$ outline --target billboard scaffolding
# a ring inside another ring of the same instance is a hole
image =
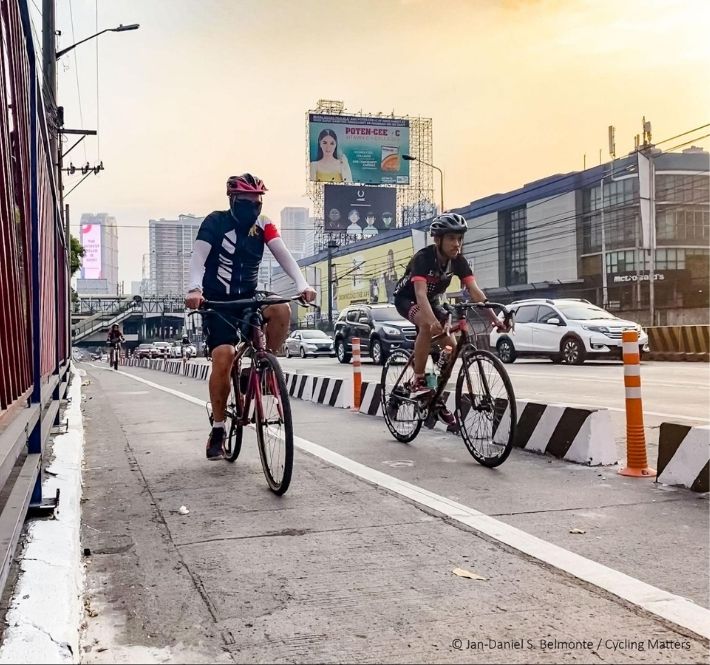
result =
[[[329,240],[334,240],[339,246],[358,240],[357,236],[341,232],[324,231],[324,192],[326,183],[311,180],[311,162],[312,152],[311,143],[312,126],[311,119],[313,115],[337,115],[363,118],[363,122],[377,125],[377,119],[406,121],[409,131],[409,154],[418,159],[407,162],[409,170],[407,184],[386,185],[396,190],[396,226],[405,226],[430,217],[435,213],[433,170],[417,160],[433,163],[433,144],[432,119],[391,114],[368,114],[347,112],[343,101],[320,99],[315,109],[306,112],[306,146],[305,150],[307,193],[313,204],[313,215],[315,222],[315,237],[313,251],[317,252],[326,248]]]

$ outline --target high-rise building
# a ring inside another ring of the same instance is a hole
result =
[[[312,225],[309,216],[309,209],[301,207],[287,207],[282,209],[281,214],[281,234],[285,243],[293,255],[297,260],[309,254],[306,248],[307,234]]]
[[[106,213],[85,213],[81,215],[80,242],[85,249],[80,275],[77,281],[77,293],[82,294],[113,295],[118,294],[118,233],[115,218]]]
[[[162,219],[149,221],[149,245],[150,285],[151,295],[181,295],[186,292],[189,284],[189,270],[192,248],[200,226],[204,218],[189,214],[179,216],[177,220],[170,220]]]

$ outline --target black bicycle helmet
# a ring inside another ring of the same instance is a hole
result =
[[[430,233],[432,237],[440,236],[449,233],[465,234],[468,229],[467,223],[465,219],[462,215],[455,213],[445,213],[435,218],[430,226]]]

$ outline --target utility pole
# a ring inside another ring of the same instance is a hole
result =
[[[332,330],[333,320],[333,280],[332,257],[332,250],[337,247],[337,243],[333,240],[329,238],[327,248],[328,252],[327,259],[328,285],[328,318],[329,326]]]

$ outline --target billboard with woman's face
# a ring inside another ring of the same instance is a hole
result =
[[[393,118],[335,115],[309,113],[309,124],[310,179],[318,182],[409,185],[409,163],[402,157],[409,152],[409,119]]]

